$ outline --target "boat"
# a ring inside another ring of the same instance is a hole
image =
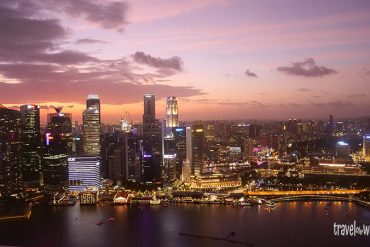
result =
[[[102,225],[104,223],[100,221],[95,223],[97,224],[95,225]]]
[[[243,207],[247,207],[248,205],[248,207],[252,206],[252,203],[244,201],[242,202],[238,202],[235,206],[239,205],[239,206]]]
[[[273,202],[267,202],[267,204],[266,205],[270,208],[275,208],[276,206],[277,205]]]

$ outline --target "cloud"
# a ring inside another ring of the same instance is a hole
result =
[[[68,32],[61,26],[59,21],[55,19],[41,18],[35,18],[36,13],[35,6],[30,2],[26,4],[26,2],[19,2],[19,4],[9,4],[12,2],[4,0],[5,1],[0,1],[0,58],[2,62],[31,61],[33,57],[43,54],[47,51],[55,51],[58,47],[57,40],[62,40],[67,36]]]
[[[94,92],[100,95],[104,103],[115,104],[141,102],[143,93],[154,92],[160,98],[169,95],[175,95],[186,97],[205,94],[202,90],[188,86],[172,86],[164,84],[168,77],[182,71],[183,61],[178,57],[173,57],[166,59],[153,57],[143,53],[137,52],[134,57],[137,61],[132,61],[132,57],[107,60],[103,60],[80,51],[63,49],[71,33],[70,29],[65,29],[59,20],[51,17],[50,13],[58,12],[66,12],[73,17],[83,17],[98,22],[106,28],[118,29],[122,23],[124,13],[118,4],[117,11],[112,9],[115,5],[110,2],[99,3],[82,0],[68,0],[64,1],[44,0],[45,5],[41,5],[39,1],[3,0],[0,4],[0,97],[2,103],[14,104],[28,102],[38,102],[57,101],[63,103],[84,102],[86,95]],[[155,68],[155,72],[147,72],[146,65]],[[79,42],[98,42],[98,40],[83,39]],[[77,3],[72,11],[72,4]],[[104,5],[101,9],[97,9],[100,5]],[[126,93],[124,98],[120,92]],[[88,6],[84,10],[82,6]],[[112,15],[105,18],[104,15]]]
[[[253,77],[257,78],[258,76],[253,72],[248,69],[245,71],[245,75],[249,77]]]
[[[176,56],[169,58],[166,59],[158,57],[154,57],[150,55],[140,51],[136,51],[132,56],[133,60],[138,63],[147,65],[151,67],[163,70],[172,70],[180,72],[183,70],[183,62],[181,58]]]
[[[317,66],[313,58],[308,58],[301,62],[293,62],[291,66],[282,66],[277,68],[278,71],[285,73],[289,75],[301,76],[309,78],[310,77],[321,77],[337,73],[337,71],[326,67],[324,66]]]
[[[40,109],[47,110],[51,109],[55,109],[57,107],[53,105],[39,105]]]
[[[339,108],[344,108],[351,107],[351,108],[355,106],[353,103],[349,102],[345,102],[338,100],[334,101],[324,102],[312,102],[311,104],[312,106],[322,108],[322,107]]]
[[[364,98],[367,96],[364,94],[348,94],[347,97],[350,98]]]
[[[83,38],[85,39],[80,39],[76,41],[75,40],[75,44],[104,44],[108,43],[108,42],[100,40],[95,39]]]
[[[306,88],[299,88],[295,91],[304,92],[310,91],[310,89]]]
[[[156,94],[157,98],[160,99],[167,97],[169,95],[176,95],[180,97],[187,97],[205,94],[200,90],[192,87],[184,86],[174,86],[155,84],[143,85],[128,83],[124,83],[108,82],[102,83],[96,80],[89,80],[83,83],[64,82],[52,83],[37,82],[12,84],[0,83],[0,97],[3,104],[30,102],[38,102],[57,101],[61,103],[76,102],[83,103],[87,95],[93,93],[98,94],[103,104],[123,104],[141,102],[142,100],[142,95],[149,92]],[[19,99],[19,94],[23,94],[23,98]],[[122,97],[122,93],[118,92],[124,92],[124,97]]]
[[[80,17],[91,23],[96,24],[103,28],[108,29],[114,29],[119,31],[123,31],[125,27],[128,23],[127,19],[127,15],[129,7],[125,1],[102,1],[80,0],[45,0],[43,1],[35,1],[38,5],[39,8],[45,11],[53,11],[58,13],[61,12],[75,18]]]

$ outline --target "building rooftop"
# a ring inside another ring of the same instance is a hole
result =
[[[99,96],[95,94],[89,94],[87,98],[88,99],[99,99]]]

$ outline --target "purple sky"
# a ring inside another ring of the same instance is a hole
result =
[[[100,95],[103,106],[102,111],[103,121],[118,122],[123,107],[129,111],[131,120],[140,120],[143,110],[142,102],[144,93],[155,93],[157,97],[157,118],[164,118],[164,96],[179,96],[180,120],[209,119],[242,119],[326,118],[328,114],[343,117],[370,115],[370,0],[330,0],[320,1],[272,0],[268,1],[196,0],[178,1],[164,0],[152,1],[28,0],[1,0],[0,5],[0,103],[10,107],[25,103],[36,103],[42,105],[44,115],[55,105],[66,106],[65,112],[72,112],[75,120],[80,120],[86,96],[91,93]]]

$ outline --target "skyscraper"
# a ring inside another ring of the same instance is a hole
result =
[[[343,141],[338,141],[336,144],[336,157],[345,158],[349,157],[350,155],[350,147],[348,143]]]
[[[22,130],[23,156],[23,163],[22,167],[23,181],[26,187],[36,187],[40,186],[41,172],[41,145],[40,122],[40,110],[39,106],[35,105],[27,104],[20,107]]]
[[[327,135],[328,137],[332,137],[334,133],[334,128],[335,126],[334,119],[333,115],[329,115],[329,120],[327,124]]]
[[[100,113],[100,101],[98,95],[89,95],[86,101],[86,109],[83,114],[83,149],[85,154],[100,156],[100,126],[101,122]]]
[[[184,127],[176,127],[171,129],[174,137],[176,156],[176,178],[181,180],[181,176],[183,164],[186,160],[187,154],[187,143],[186,128]]]
[[[202,172],[203,165],[204,145],[204,129],[203,125],[196,125],[192,126],[192,174],[196,176],[199,176]]]
[[[176,145],[173,133],[171,131],[170,134],[164,137],[164,153],[162,171],[162,176],[163,182],[168,184],[176,179]]]
[[[368,161],[370,161],[370,134],[366,134],[368,135],[363,136],[363,154],[364,158]]]
[[[143,144],[142,167],[142,172],[143,170],[142,179],[145,182],[159,182],[161,178],[162,152],[162,126],[160,122],[155,118],[155,95],[151,94],[144,94],[144,103],[143,126]]]
[[[22,153],[23,145],[21,141],[21,115],[19,111],[13,110],[0,105],[0,197],[7,196],[14,194],[20,193],[22,190],[22,174],[21,169],[23,160]]]
[[[48,126],[47,130],[53,138],[53,143],[54,147],[53,154],[63,154],[70,155],[72,152],[72,145],[73,141],[72,130],[72,114],[68,113],[62,113],[60,108],[55,108],[56,113],[49,113],[47,118],[51,120],[48,122]]]
[[[175,127],[179,127],[178,114],[178,108],[177,101],[176,97],[170,96],[171,97],[167,97],[166,112],[166,127],[168,128]]]
[[[153,94],[145,94],[144,97],[144,109],[143,120],[143,124],[150,123],[154,123],[155,121],[155,95]]]
[[[60,108],[55,108],[56,113],[48,113],[48,120],[47,133],[45,134],[43,158],[42,157],[44,186],[45,190],[52,193],[61,189],[66,184],[68,176],[67,157],[72,154],[72,145],[73,141],[72,130],[72,115],[68,113],[62,113]]]

